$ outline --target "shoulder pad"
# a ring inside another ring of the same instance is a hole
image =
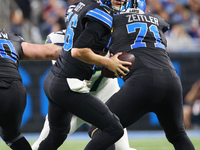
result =
[[[0,38],[3,39],[10,40],[18,42],[24,42],[24,39],[20,36],[19,36],[13,32],[11,31],[6,32],[4,31],[0,31]]]
[[[86,13],[86,17],[92,18],[99,21],[100,22],[106,25],[110,29],[112,28],[113,18],[112,12],[111,12],[109,7],[107,7],[104,5],[105,6],[101,6],[97,8],[95,8],[91,10]]]
[[[47,37],[45,43],[46,44],[50,43],[53,44],[57,45],[62,46],[64,45],[64,41],[66,30],[60,30],[62,31],[54,32],[50,33]]]

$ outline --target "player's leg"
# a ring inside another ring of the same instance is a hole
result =
[[[45,122],[42,130],[39,137],[32,146],[32,149],[34,150],[38,150],[39,146],[39,145],[47,136],[50,130],[49,126],[48,115],[47,115],[45,119]],[[74,115],[73,116],[70,123],[70,130],[68,134],[69,135],[70,135],[76,131],[79,127],[85,123],[85,121],[81,119]]]
[[[86,122],[78,117],[74,115],[73,116],[70,123],[70,130],[68,134],[69,135],[70,135],[76,131],[79,127],[85,123],[90,124]]]
[[[76,103],[76,104],[71,111],[75,114],[87,121],[97,125],[99,128],[103,130],[102,135],[103,133],[105,142],[96,142],[96,138],[91,141],[90,141],[86,148],[86,150],[100,150],[104,149],[109,145],[115,142],[122,136],[123,132],[122,127],[119,123],[119,121],[108,109],[102,102],[96,99],[91,100],[88,104],[88,100],[90,96],[94,98],[91,94],[86,94],[86,100],[83,100],[82,94],[78,97],[82,99],[80,103]],[[51,101],[49,104],[49,110],[54,110],[49,112],[50,132],[46,139],[41,143],[39,149],[44,150],[42,149],[54,150],[58,148],[62,143],[66,133],[67,133],[67,124],[69,124],[70,123],[65,121],[67,120],[69,121],[66,116],[62,115],[64,114],[57,105],[55,106],[51,105]],[[60,118],[60,120],[57,119]]]
[[[122,126],[120,124],[118,119],[114,114],[110,112],[106,105],[95,97],[89,94],[80,94],[79,92],[80,96],[78,97],[82,97],[82,101],[81,101],[74,106],[73,110],[71,110],[72,113],[90,123],[96,125],[100,130],[101,128],[102,133],[104,136],[103,142],[98,140],[98,138],[93,138],[88,144],[85,149],[86,150],[94,150],[92,149],[99,150],[106,149],[107,147],[118,140],[123,134]]]
[[[161,124],[166,134],[167,139],[173,144],[175,149],[178,150],[194,150],[194,147],[190,140],[185,131],[183,120],[182,92],[181,83],[179,79],[175,79],[175,77],[173,77],[170,81],[169,77],[167,80],[169,85],[171,84],[167,94],[167,97],[163,103],[159,105],[155,112],[156,113]]]
[[[127,131],[126,127],[124,130],[124,134],[115,144],[115,150],[137,150],[133,148],[130,148],[129,143]],[[70,126],[71,126],[70,129],[70,131],[68,135],[70,135],[76,131],[79,127],[85,123],[90,124],[88,123],[74,115],[73,115]]]
[[[166,114],[166,112],[170,112],[169,111],[168,109],[162,109],[164,110],[162,111],[156,112],[157,115],[160,123],[164,130],[166,134],[166,136],[169,142],[173,144],[176,150],[194,150],[194,148],[192,144],[185,131],[184,127],[182,123],[183,123],[181,110],[180,108],[180,104],[175,107],[176,111],[172,112]],[[176,101],[176,100],[172,98],[172,100]],[[170,105],[169,108],[167,105],[164,107],[168,107],[169,109]],[[165,110],[165,113],[164,111]]]
[[[70,123],[72,115],[69,111],[63,109],[66,108],[67,110],[67,105],[63,105],[59,106],[55,102],[57,102],[57,98],[59,101],[61,96],[62,100],[60,101],[67,101],[68,98],[64,97],[66,94],[66,92],[62,85],[66,86],[66,81],[63,80],[65,79],[61,79],[54,77],[51,76],[53,75],[49,73],[46,77],[44,81],[44,90],[47,97],[49,101],[48,112],[49,127],[50,131],[49,131],[47,136],[46,137],[39,145],[39,146],[38,150],[56,150],[65,140],[69,131],[70,127]],[[54,102],[52,96],[53,97],[55,97],[55,101]],[[63,97],[63,91],[65,91],[64,94],[65,94]],[[59,84],[58,85],[58,86],[55,85]]]
[[[0,116],[1,120],[0,121],[1,131],[1,136],[2,138],[11,149],[18,150],[31,150],[31,146],[21,133],[21,123],[23,114],[26,104],[26,90],[24,86],[21,81],[12,81],[12,78],[11,80],[3,81],[0,82],[0,96],[1,94]]]
[[[46,139],[41,143],[39,149],[46,149],[50,150],[55,149],[62,144],[65,134],[68,134],[69,131],[71,118],[68,112],[68,110],[77,116],[90,123],[95,125],[103,130],[102,134],[105,134],[106,138],[104,143],[94,140],[90,141],[85,150],[101,150],[115,142],[123,135],[123,129],[117,118],[114,114],[110,112],[108,108],[105,104],[95,97],[88,93],[80,93],[71,91],[71,84],[70,86],[66,83],[70,82],[64,78],[60,78],[54,77],[50,74],[48,74],[44,82],[44,90],[49,100],[49,108],[48,115],[50,128],[50,132]],[[52,143],[55,145],[48,147],[46,147],[50,141],[55,141],[57,142],[50,142],[50,146]]]
[[[128,138],[127,131],[126,127],[124,130],[124,134],[113,146],[106,149],[107,150],[135,150],[137,149],[131,148],[130,149]],[[88,133],[91,138],[93,138],[93,135],[97,136],[95,135],[99,134],[95,132],[98,132],[98,128],[94,127],[96,126],[91,126],[89,129]]]
[[[45,119],[44,125],[38,139],[36,140],[32,146],[31,146],[33,150],[38,150],[39,146],[40,143],[46,138],[49,133],[50,129],[49,127],[48,114]]]
[[[123,87],[106,102],[107,105],[111,111],[112,112],[118,116],[123,127],[126,127],[134,123],[145,114],[149,112],[150,110],[150,103],[151,105],[150,99],[153,93],[153,89],[151,87],[151,81],[152,77],[148,75],[141,76],[141,74],[138,75],[140,76],[135,75],[131,76],[124,84]],[[102,136],[97,136],[101,139],[105,138]],[[94,137],[96,133],[97,132],[94,132]]]
[[[91,78],[92,82],[96,82],[95,83],[91,85],[96,85],[99,88],[95,89],[97,90],[95,91],[90,92],[97,97],[102,101],[105,103],[112,95],[119,91],[120,87],[119,86],[118,79],[116,78],[104,78],[100,81],[102,82],[98,82],[99,80],[97,80],[94,76],[94,80],[93,77]],[[124,134],[120,140],[118,140],[115,144],[115,150],[135,150],[131,148],[130,147],[128,139],[127,131],[128,130],[124,129]],[[90,89],[94,89],[94,86]],[[97,85],[97,81],[98,83],[98,86]],[[96,74],[98,75],[97,72]]]
[[[88,150],[93,149],[97,150],[101,150],[106,148],[114,142],[116,142],[123,134],[123,130],[121,125],[119,122],[118,118],[111,112],[110,112],[108,108],[104,103],[94,96],[90,94],[86,93],[74,93],[74,92],[67,96],[69,100],[71,100],[71,104],[75,103],[70,111],[77,116],[90,123],[95,125],[100,129],[102,130],[102,134],[105,135],[104,142],[99,141],[95,139],[92,139],[88,144],[85,149]]]
[[[137,81],[134,80],[130,82],[126,82],[120,90],[109,99],[106,103],[109,108],[110,108],[111,112],[112,112],[118,116],[123,127],[126,127],[134,123],[146,113],[149,111],[145,105],[144,100],[148,100],[148,97],[150,97],[151,92],[144,94],[143,90],[144,86],[138,82],[138,79],[136,78]],[[98,134],[99,130],[98,129],[96,133],[95,131],[93,135],[92,139],[93,138],[96,136],[100,139],[104,139],[104,136]]]
[[[128,137],[127,130],[125,127],[124,131],[124,135],[115,143],[115,150],[137,150],[133,148],[130,148]]]
[[[91,113],[91,117],[87,115],[86,119],[85,117],[85,113],[87,114],[87,112],[86,110],[84,114],[83,112],[83,116],[81,115],[79,116],[84,118],[89,121],[90,121],[92,115],[93,116],[92,119],[95,125],[96,124],[97,124],[104,130],[102,134],[104,134],[106,138],[103,140],[106,140],[107,141],[102,144],[97,144],[95,139],[89,143],[86,149],[90,150],[94,149],[97,150],[101,150],[105,148],[110,142],[114,142],[118,139],[120,138],[118,137],[123,135],[120,133],[118,133],[121,128],[122,130],[122,128],[117,122],[119,121],[113,117],[109,116],[114,114],[110,113],[111,112],[103,112],[105,111],[101,109],[100,113],[104,113],[102,115],[102,117],[98,117],[99,114],[95,114],[96,110],[94,113],[92,110],[92,109],[88,109],[88,112]],[[67,124],[66,122],[67,118],[66,117],[62,117],[64,113],[64,112],[58,113],[59,108],[55,108],[58,106],[52,106],[50,102],[49,105],[50,109],[51,111],[53,107],[54,113],[53,113],[55,116],[55,112],[60,115],[56,115],[57,116],[56,119],[53,117],[55,119],[50,118],[50,112],[49,114],[50,124],[50,128],[51,130],[46,139],[42,141],[42,142],[40,145],[38,150],[43,150],[47,149],[50,150],[54,150],[58,148],[60,146],[67,136],[65,135],[68,133],[67,128],[65,128],[69,122]],[[61,118],[65,118],[61,120],[56,120],[58,118],[58,116]],[[88,106],[87,105],[87,104],[81,103],[80,105]],[[63,122],[65,122],[66,123],[64,126]],[[93,143],[95,143],[94,145],[90,145]],[[95,108],[97,107],[93,108],[93,109],[97,109]],[[102,107],[97,106],[100,108]]]
[[[50,101],[49,102],[48,115],[49,125],[50,131],[49,131],[47,136],[46,137],[39,145],[39,146],[38,150],[57,150],[60,145],[64,142],[66,138],[68,133],[69,133],[71,117],[72,117],[72,114],[65,111],[55,104],[54,102]]]

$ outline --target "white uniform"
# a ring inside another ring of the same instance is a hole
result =
[[[89,82],[88,86],[91,90],[90,93],[96,96],[105,103],[112,95],[118,91],[120,87],[119,86],[117,78],[112,79],[112,78],[99,77],[101,76],[101,71],[99,70],[97,70],[93,75]],[[65,30],[61,30],[63,31],[54,32],[48,35],[47,38],[46,43],[51,43],[62,46],[64,42],[64,40]],[[32,145],[32,149],[34,150],[38,150],[39,145],[47,136],[49,132],[49,127],[48,116],[46,116],[46,117],[43,129],[42,130],[39,137],[36,142]],[[128,130],[124,129],[124,134],[122,138],[117,142],[116,141],[115,146],[116,150],[135,150],[131,148],[130,149],[128,138],[127,131]],[[76,116],[73,116],[71,122],[71,126],[70,131],[68,135],[69,135],[75,132],[79,127],[85,123],[89,124]],[[52,63],[55,63],[55,61],[52,61]]]

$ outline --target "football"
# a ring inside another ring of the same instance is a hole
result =
[[[128,66],[128,70],[129,69],[131,68],[133,64],[135,60],[135,56],[133,54],[127,53],[122,53],[122,54],[118,56],[118,58],[119,60],[131,62],[132,64],[131,66]],[[109,78],[116,78],[116,75],[115,77],[114,72],[111,71],[105,67],[103,67],[101,72],[102,76]]]

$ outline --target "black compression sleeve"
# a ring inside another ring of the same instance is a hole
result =
[[[102,24],[97,22],[91,21],[89,21],[86,26],[84,30],[81,34],[77,40],[74,45],[74,48],[91,48],[92,46],[93,45],[99,41],[103,36],[110,33],[109,29]]]

